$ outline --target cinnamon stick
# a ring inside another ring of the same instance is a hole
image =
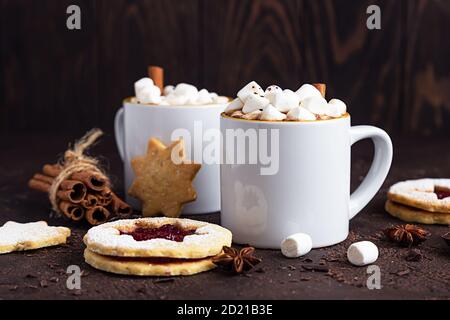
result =
[[[95,206],[97,207],[92,208],[87,211],[85,216],[87,221],[92,225],[98,225],[103,223],[107,221],[111,214],[106,208],[99,206]]]
[[[118,197],[117,195],[113,193],[112,198],[112,211],[117,215],[121,217],[130,216],[133,212],[133,211],[130,205],[129,205]]]
[[[89,188],[95,191],[101,191],[108,183],[105,178],[96,172],[92,172],[86,171],[88,172],[78,172],[71,175],[71,180],[75,180],[83,183]],[[62,172],[62,167],[57,164],[53,165],[45,164],[42,170],[44,174],[54,178],[58,176]]]
[[[313,86],[317,88],[325,99],[326,96],[326,84],[320,83],[314,83]]]
[[[81,206],[72,204],[72,203],[66,201],[62,201],[61,203],[60,201],[59,207],[62,213],[67,217],[74,221],[80,221],[84,218],[85,214],[85,209]]]
[[[81,203],[82,199],[83,200],[86,193],[81,189],[70,189],[66,190],[59,190],[57,193],[58,198],[64,201],[69,201],[76,204]],[[42,192],[48,193],[50,190],[51,184],[50,184],[46,182],[34,179],[31,179],[28,184],[28,186],[32,189]]]
[[[163,93],[164,87],[164,69],[160,67],[156,66],[149,66],[148,69],[148,74],[149,76],[153,81],[156,86],[160,88],[161,92],[162,93]]]
[[[96,191],[102,191],[105,187],[107,185],[107,181],[104,177],[99,174],[95,172],[79,172],[72,174],[71,179],[83,182],[88,188],[93,190]]]
[[[98,198],[98,196],[91,194],[87,194],[86,196],[81,203],[84,208],[89,209],[101,204]]]
[[[69,180],[64,180],[60,185],[60,189],[65,190],[73,190],[73,191],[81,194],[86,193],[86,187],[83,183],[79,181]],[[54,181],[54,178],[46,175],[40,174],[35,174],[33,177],[34,180],[36,180],[47,183],[51,185]]]

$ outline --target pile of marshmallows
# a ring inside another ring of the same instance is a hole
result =
[[[324,119],[338,118],[346,114],[347,110],[346,104],[342,101],[337,99],[333,99],[328,103],[324,96],[324,92],[320,92],[315,86],[308,84],[303,85],[295,92],[288,89],[283,90],[279,86],[273,85],[269,87],[264,91],[254,80],[238,92],[237,98],[229,104],[224,113],[232,117],[250,120],[281,121],[285,120],[292,121],[311,121]]]
[[[347,257],[350,263],[356,266],[365,266],[374,263],[378,259],[379,251],[376,245],[369,241],[362,241],[352,244],[347,251]],[[312,250],[312,238],[308,235],[303,233],[299,233],[288,237],[281,243],[281,250],[284,256],[291,258],[297,258],[307,254]]]
[[[166,86],[162,93],[160,88],[154,84],[153,80],[149,78],[143,78],[135,83],[135,97],[137,103],[146,104],[181,106],[188,105],[224,104],[228,102],[228,98],[224,97],[212,92],[212,94],[205,89],[198,90],[195,86],[189,84],[181,83],[176,86]]]

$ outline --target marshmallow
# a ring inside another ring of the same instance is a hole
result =
[[[164,88],[163,92],[165,96],[167,96],[172,93],[175,89],[174,86],[170,85],[165,87]]]
[[[321,93],[317,88],[312,85],[308,84],[305,84],[299,88],[296,92],[301,102],[302,101],[306,99],[314,97],[318,97],[323,98],[322,94]]]
[[[283,91],[280,87],[275,85],[270,85],[265,91],[265,97],[269,100],[271,104],[274,104],[274,98],[276,93],[283,92]]]
[[[347,255],[349,262],[356,266],[363,266],[371,264],[375,262],[378,258],[379,252],[377,246],[373,243],[369,241],[358,242],[353,244],[348,248]]]
[[[264,90],[254,81],[252,81],[239,91],[237,95],[244,103],[249,96],[253,96],[256,92],[256,95],[263,96],[264,94]]]
[[[237,98],[231,102],[226,108],[224,112],[227,114],[231,114],[235,111],[242,110],[242,109],[244,105],[241,99]]]
[[[346,104],[341,100],[337,99],[333,99],[329,101],[330,110],[331,110],[339,117],[347,113],[347,107]]]
[[[211,92],[210,95],[213,100],[217,98],[218,98],[218,94],[214,92]]]
[[[162,99],[161,97],[161,93],[160,89],[156,86],[152,85],[153,86],[146,87],[138,91],[136,96],[139,102],[145,104],[157,104],[161,103]]]
[[[289,120],[296,121],[302,120],[303,121],[312,121],[316,120],[316,116],[312,113],[306,109],[302,107],[298,107],[291,109],[287,115],[287,119]]]
[[[259,95],[255,93],[254,93],[252,94],[246,98],[243,109],[242,110],[243,113],[250,113],[254,111],[263,109],[270,104],[269,100],[264,97]]]
[[[260,120],[277,121],[281,121],[285,119],[286,119],[287,116],[279,111],[279,110],[272,105],[269,104],[263,111],[261,115],[260,116]]]
[[[312,241],[311,237],[307,234],[301,233],[293,234],[281,242],[281,250],[283,255],[288,258],[297,258],[307,254],[312,250]]]
[[[273,106],[277,108],[280,112],[284,112],[284,113],[288,112],[292,109],[299,106],[300,100],[298,96],[292,91],[288,89],[284,90],[285,91],[275,93],[274,97],[273,98]]]
[[[321,96],[319,97],[314,97],[308,98],[302,101],[300,105],[302,107],[317,115],[324,115],[328,113],[329,111],[329,107],[327,101]]]
[[[195,86],[188,84],[184,83],[180,83],[175,87],[174,91],[174,95],[180,97],[184,97],[187,101],[183,104],[195,104],[198,98],[199,93],[198,90]]]
[[[197,100],[194,102],[197,104],[209,104],[213,103],[213,100],[210,94],[206,89],[203,89],[199,91]]]
[[[189,97],[181,95],[176,95],[174,90],[174,92],[173,92],[167,96],[165,100],[171,105],[178,106],[186,105],[188,102]]]
[[[146,88],[154,86],[154,83],[152,79],[148,78],[143,78],[134,83],[135,92],[136,97],[140,92]]]
[[[213,102],[217,104],[225,104],[229,102],[229,99],[227,97],[223,96],[217,96],[219,97],[213,98]]]

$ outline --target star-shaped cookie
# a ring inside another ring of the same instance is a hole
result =
[[[71,233],[70,229],[63,227],[49,227],[46,222],[43,221],[23,224],[10,221],[0,227],[0,254],[16,251],[32,250],[47,247],[54,246],[66,243],[67,239]]]
[[[184,144],[182,140],[177,141],[166,147],[162,142],[155,138],[151,138],[148,143],[147,154],[144,156],[135,158],[131,160],[131,165],[136,176],[135,180],[128,191],[129,195],[142,201],[142,211],[144,216],[149,217],[162,214],[168,217],[179,217],[184,204],[196,200],[197,195],[192,183],[197,173],[201,168],[200,164],[189,163],[185,161],[185,155]],[[178,160],[171,156],[178,157]]]

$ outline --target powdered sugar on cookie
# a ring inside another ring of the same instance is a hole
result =
[[[231,245],[231,232],[226,229],[214,224],[186,219],[156,218],[145,218],[147,219],[129,220],[122,220],[105,224],[89,230],[84,239],[85,243],[91,251],[101,254],[128,257],[164,257],[190,259],[197,259],[215,255],[221,252],[223,246],[227,246]],[[153,227],[159,227],[167,224],[173,224],[183,229],[190,230],[195,230],[194,234],[185,236],[182,242],[178,242],[165,239],[154,239],[142,241],[136,241],[131,235],[123,234],[121,232],[131,232],[134,228]]]
[[[389,200],[409,206],[418,208],[432,212],[450,213],[450,179],[420,179],[418,180],[410,180],[397,183],[390,188],[388,194]],[[447,191],[449,196],[446,196]]]
[[[0,254],[16,251],[30,250],[67,243],[65,242],[70,235],[70,229],[63,227],[51,227],[44,221],[23,224],[10,221],[4,224],[0,229]]]

